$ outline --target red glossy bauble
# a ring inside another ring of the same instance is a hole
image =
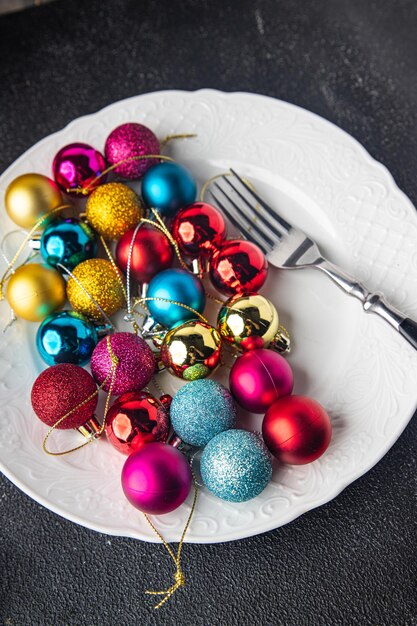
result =
[[[138,230],[135,237],[132,249],[130,272],[132,277],[141,284],[147,284],[157,274],[162,271],[171,267],[173,260],[173,249],[166,235],[156,228],[149,226],[141,226]],[[135,228],[132,228],[123,235],[118,243],[116,251],[116,262],[120,269],[126,273],[128,262],[129,252]]]
[[[97,403],[97,394],[88,402],[79,406],[78,405],[83,402],[98,389],[91,375],[81,367],[77,365],[65,363],[52,366],[43,371],[34,382],[32,389],[31,398],[33,409],[40,420],[49,426],[53,426],[63,416],[77,406],[78,408],[56,428],[62,429],[77,428],[83,425],[93,416]]]
[[[278,400],[270,406],[265,415],[262,427],[262,432],[264,440],[271,453],[284,463],[295,464],[305,464],[314,461],[324,453],[330,442],[332,429],[330,419],[323,407],[316,401],[309,397],[293,395],[285,397]]]
[[[214,248],[220,245],[226,236],[226,225],[223,217],[219,210],[207,203],[203,202],[196,202],[180,210],[175,217],[172,226],[172,233],[179,246],[181,253],[192,258],[197,258],[201,255],[208,256]]]
[[[268,265],[264,255],[258,246],[246,240],[228,240],[223,243],[213,253],[210,259],[210,278],[212,283],[218,291],[225,294],[232,295],[237,293],[242,294],[254,293],[258,292],[266,280],[267,276]]]
[[[120,452],[127,455],[140,449],[143,445],[158,441],[165,443],[168,437],[170,426],[169,413],[162,403],[147,392],[141,391],[137,392],[129,392],[119,397],[110,408],[107,414],[105,431],[109,441]]]

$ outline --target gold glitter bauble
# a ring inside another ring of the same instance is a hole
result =
[[[29,321],[41,321],[51,313],[65,304],[66,296],[65,281],[59,272],[55,269],[45,265],[34,263],[20,266],[12,275],[7,283],[6,298],[10,306],[17,316]]]
[[[172,374],[184,380],[190,381],[205,378],[217,369],[221,361],[221,351],[222,343],[218,330],[201,321],[192,320],[174,328],[165,335],[161,350],[161,358],[163,363]]]
[[[89,295],[97,302],[106,315],[110,316],[118,311],[124,306],[125,302],[122,286],[115,270],[110,261],[103,259],[89,259],[76,266],[72,273],[75,278],[70,277],[67,284],[67,293],[68,299],[73,309],[84,314],[93,319],[102,321],[102,316]],[[77,283],[77,279],[82,286]],[[123,276],[119,273],[120,278]]]
[[[129,187],[122,183],[108,183],[99,186],[93,191],[87,201],[86,208],[86,213],[87,219],[97,232],[106,239],[117,240],[126,232],[137,225],[143,215],[143,209],[138,195]]]
[[[13,180],[6,189],[5,198],[5,204],[6,210],[10,218],[19,226],[26,229],[32,228],[41,217],[63,203],[61,194],[57,186],[54,181],[43,175],[34,173],[28,173],[20,176]],[[47,223],[46,219],[43,226]]]
[[[245,349],[268,347],[274,340],[278,332],[279,326],[279,319],[277,311],[275,307],[270,300],[261,295],[257,294],[243,296],[238,294],[227,301],[220,311],[218,317],[218,328],[222,338],[240,348]]]

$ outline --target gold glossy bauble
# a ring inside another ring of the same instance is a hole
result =
[[[20,176],[13,180],[6,189],[5,198],[5,204],[6,210],[10,218],[19,226],[26,229],[32,228],[41,217],[63,203],[62,197],[58,187],[54,181],[43,175],[34,173],[29,173]],[[47,221],[46,219],[41,227],[46,225]]]
[[[259,294],[248,295],[244,296],[237,294],[227,301],[219,312],[218,319],[218,328],[222,338],[240,348],[245,350],[249,349],[267,347],[274,341],[279,329],[279,317],[275,307],[270,300]]]
[[[164,365],[175,375],[184,380],[191,381],[207,377],[218,367],[221,361],[221,350],[222,344],[220,335],[216,329],[202,321],[192,320],[172,329],[165,335],[161,350],[161,358]]]
[[[72,273],[75,278],[70,277],[67,284],[67,293],[68,299],[73,309],[84,314],[93,319],[98,320],[102,320],[102,316],[99,310],[95,305],[89,295],[95,300],[107,316],[111,316],[123,307],[125,303],[122,286],[117,274],[117,270],[113,267],[110,261],[103,259],[90,259],[81,263],[75,267]],[[119,278],[123,277],[119,271]]]
[[[100,235],[107,239],[117,240],[126,232],[137,225],[143,215],[143,209],[138,195],[129,187],[122,183],[113,182],[101,185],[94,190],[88,198],[86,206],[86,215],[87,219]]]
[[[64,305],[66,298],[66,292],[65,281],[61,275],[57,270],[46,265],[34,263],[20,266],[12,275],[7,283],[6,298],[10,306],[18,317],[22,318],[29,321],[41,321],[51,313]]]

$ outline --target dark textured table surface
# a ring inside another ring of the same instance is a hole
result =
[[[169,88],[193,90],[202,87],[255,92],[270,95],[301,105],[336,123],[357,138],[375,158],[384,163],[413,202],[417,203],[417,7],[412,0],[363,1],[243,0],[185,0],[178,2],[147,0],[59,0],[51,4],[0,17],[0,167],[1,171],[36,141],[67,124],[70,120],[132,95]],[[157,613],[142,589],[171,579],[171,563],[163,548],[128,539],[104,536],[77,526],[40,507],[3,478],[0,484],[0,511],[1,571],[0,620],[7,626],[191,625],[196,626],[268,625],[315,626],[353,625],[392,626],[417,624],[416,533],[417,420],[415,416],[394,447],[374,469],[348,488],[333,501],[276,531],[235,543],[186,547],[185,570],[190,584]]]

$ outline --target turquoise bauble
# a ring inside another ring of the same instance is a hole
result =
[[[150,314],[154,320],[166,327],[171,328],[177,325],[196,318],[195,311],[201,314],[204,310],[206,299],[204,290],[201,281],[195,276],[186,270],[178,269],[168,269],[161,272],[154,277],[149,284],[147,293],[147,297],[152,298],[158,298],[170,301],[154,300],[149,300],[147,304]],[[182,303],[194,310],[192,311],[173,303],[173,301]]]
[[[197,191],[195,182],[189,171],[181,165],[170,162],[166,162],[155,165],[146,172],[142,180],[142,196],[147,207],[157,209],[163,217],[173,217],[179,209],[195,201]]]
[[[55,365],[63,363],[70,363],[82,366],[88,363],[92,353],[98,341],[98,335],[95,327],[83,314],[73,311],[62,311],[50,315],[43,321],[38,330],[36,338],[36,342],[37,348],[42,359],[49,365]]]
[[[185,385],[175,394],[170,406],[170,412],[171,422],[175,432],[184,442],[197,447],[205,446],[212,438],[221,432],[233,428],[236,420],[236,406],[230,391],[217,381],[206,379],[192,381]]]
[[[272,457],[262,440],[254,433],[238,429],[225,431],[212,438],[204,449],[201,457],[200,470],[203,481],[206,486],[213,494],[222,499],[231,502],[243,502],[253,498],[260,494],[270,481],[272,474]]]
[[[97,237],[95,231],[86,223],[74,218],[69,218],[65,219],[58,219],[51,222],[42,233],[40,251],[45,262],[54,267],[59,263],[70,270],[82,262],[96,256],[97,248]]]

